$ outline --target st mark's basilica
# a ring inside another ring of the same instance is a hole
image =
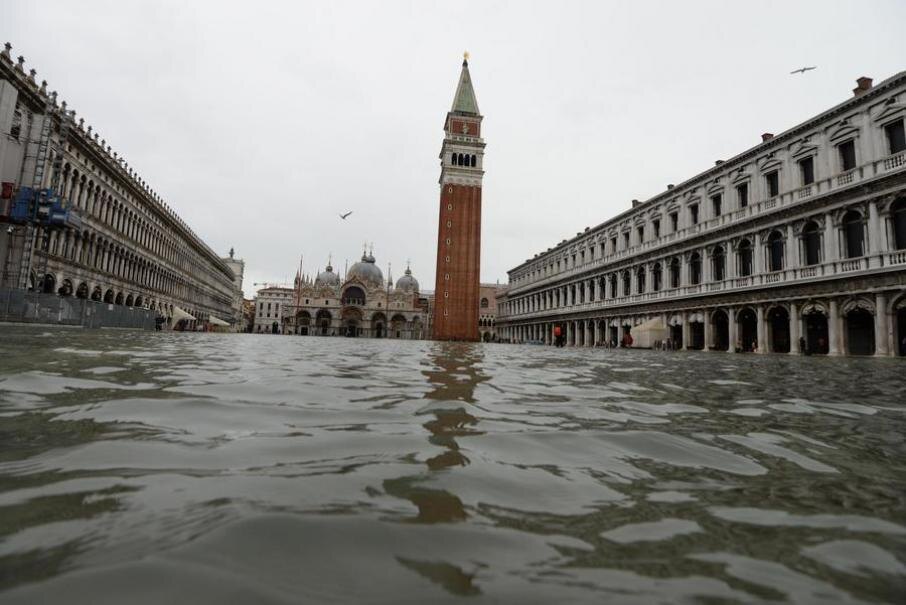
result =
[[[330,263],[314,277],[297,273],[293,288],[271,287],[259,291],[255,310],[254,331],[286,334],[409,339],[422,339],[427,337],[428,301],[419,294],[419,283],[408,267],[395,284],[389,276],[386,280],[372,252],[365,252],[359,261],[352,265],[343,276],[339,275]]]

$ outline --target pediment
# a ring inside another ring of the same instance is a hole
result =
[[[880,113],[872,119],[877,122],[885,122],[906,115],[906,104],[896,102],[895,99],[891,99],[888,103],[886,103]]]
[[[816,155],[818,151],[818,147],[815,145],[807,141],[801,141],[793,146],[792,155],[795,158],[800,158],[812,155]]]
[[[774,170],[778,170],[782,167],[783,163],[779,160],[771,156],[765,158],[761,161],[759,165],[759,169],[761,173],[766,173],[770,172]]]
[[[859,129],[844,121],[834,127],[829,136],[830,141],[837,141],[842,139],[853,138],[857,137],[859,133]]]
[[[744,171],[740,170],[733,176],[732,181],[733,184],[738,184],[747,181],[751,179],[751,175]]]

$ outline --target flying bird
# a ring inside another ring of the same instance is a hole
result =
[[[816,69],[817,66],[812,66],[808,67],[804,67],[791,71],[790,74],[804,73],[807,71]]]
[[[350,211],[344,214],[339,214],[339,215],[342,220],[346,220],[348,216],[352,214],[353,212],[354,211]]]

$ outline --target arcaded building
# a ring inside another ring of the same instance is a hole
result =
[[[167,320],[166,324],[192,329],[208,323],[220,325],[237,321],[242,285],[225,260],[212,250],[108,143],[42,82],[37,83],[34,69],[26,70],[24,58],[12,58],[9,43],[0,54],[0,268],[0,288],[34,290],[122,306],[151,309]],[[23,188],[43,189],[54,182],[68,219],[64,225],[52,229],[38,228],[32,240],[27,221],[16,222],[12,206]]]
[[[630,333],[636,346],[661,346],[666,340],[683,349],[843,355],[906,356],[906,73],[900,73],[874,86],[869,78],[861,78],[849,99],[778,135],[764,134],[760,144],[642,202],[634,200],[627,211],[536,254],[509,272],[509,290],[502,298],[497,324],[502,340],[552,342],[553,329],[559,326],[571,347],[620,343]]]

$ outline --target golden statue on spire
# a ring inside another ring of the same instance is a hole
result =
[[[463,55],[464,61],[468,61],[470,57],[470,53],[468,51],[464,51]]]

